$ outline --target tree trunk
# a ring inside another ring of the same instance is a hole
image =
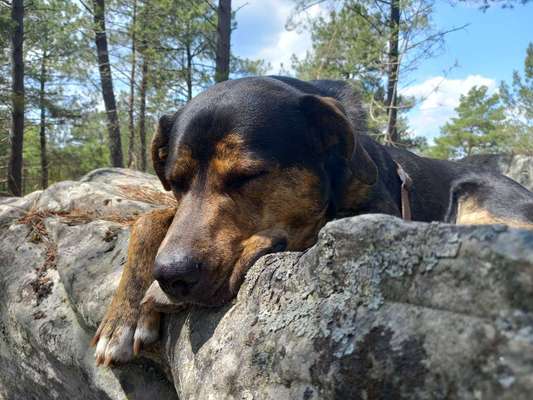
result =
[[[187,100],[191,100],[192,98],[192,72],[192,59],[193,57],[191,53],[191,44],[189,40],[188,40],[186,44],[186,53],[187,61],[186,59],[187,67],[186,73],[187,95]]]
[[[46,125],[45,100],[46,69],[46,53],[43,49],[43,56],[42,54],[40,77],[39,79],[40,83],[39,97],[40,117],[40,152],[41,174],[41,187],[44,191],[48,186],[48,165],[47,156]]]
[[[134,112],[135,79],[136,65],[136,23],[137,1],[135,0],[133,2],[132,31],[131,42],[132,61],[130,79],[130,88],[129,107],[128,111],[129,117],[129,131],[128,154],[128,167],[130,168],[134,167],[136,163],[135,156],[135,135]]]
[[[387,105],[388,116],[387,135],[387,139],[389,143],[398,143],[400,138],[399,138],[397,126],[398,100],[397,90],[399,74],[399,36],[400,14],[400,0],[392,0],[391,2],[389,26],[390,30],[388,65]]]
[[[231,27],[231,0],[219,0],[218,11],[217,41],[216,56],[216,64],[215,81],[217,82],[226,81],[229,77],[230,61],[230,49]]]
[[[467,157],[472,155],[472,151],[474,146],[473,142],[469,140],[467,140],[466,153],[466,155]],[[471,131],[469,132],[472,134],[474,134]]]
[[[93,0],[94,10],[94,17],[95,41],[100,74],[103,98],[107,115],[110,155],[111,164],[115,167],[123,167],[123,159],[120,130],[112,80],[111,69],[109,59],[105,20],[105,0]]]
[[[24,81],[24,71],[23,48],[24,29],[23,25],[24,15],[24,9],[23,0],[12,0],[11,17],[14,24],[11,36],[12,54],[12,126],[10,138],[11,151],[8,163],[8,190],[15,196],[22,196],[22,175],[23,153],[24,117],[25,102]]]
[[[142,76],[141,78],[140,93],[140,101],[139,124],[140,149],[141,159],[141,170],[145,172],[147,168],[146,133],[146,94],[148,82],[148,62],[146,54],[144,54],[143,59],[141,72]]]

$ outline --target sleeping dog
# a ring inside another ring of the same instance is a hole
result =
[[[321,227],[331,219],[368,213],[383,213],[418,221],[441,221],[460,224],[485,224],[500,223],[519,228],[533,228],[533,194],[515,182],[501,175],[476,170],[463,164],[420,157],[405,150],[381,145],[365,135],[365,117],[359,97],[348,84],[337,81],[317,81],[307,82],[281,77],[255,77],[223,82],[212,87],[192,100],[175,114],[162,117],[152,143],[153,166],[165,189],[172,192],[178,202],[176,208],[155,210],[141,217],[133,227],[128,250],[128,259],[117,291],[108,310],[93,339],[97,363],[106,365],[128,361],[146,345],[157,340],[159,333],[160,311],[173,309],[185,304],[216,306],[229,302],[236,294],[248,269],[262,255],[286,250],[301,251],[314,244]]]

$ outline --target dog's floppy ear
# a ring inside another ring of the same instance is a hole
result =
[[[168,192],[171,188],[170,185],[165,176],[165,166],[169,153],[169,137],[178,113],[174,113],[161,116],[158,123],[156,132],[151,143],[151,152],[153,167],[163,186]]]
[[[350,123],[345,116],[343,107],[336,99],[329,97],[324,97],[312,95],[305,95],[300,100],[300,105],[311,126],[317,133],[321,148],[326,152],[334,151],[342,158],[349,159],[354,149],[354,140],[353,129]]]
[[[300,101],[300,105],[309,122],[312,129],[316,131],[319,139],[321,148],[326,158],[326,169],[330,177],[334,191],[341,191],[352,177],[361,183],[367,185],[373,185],[377,178],[377,167],[371,158],[358,141],[351,123],[348,119],[341,103],[334,98],[311,95],[304,95]]]

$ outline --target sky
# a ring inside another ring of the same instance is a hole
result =
[[[433,21],[437,29],[447,29],[468,24],[466,28],[447,35],[444,49],[438,56],[423,62],[417,70],[405,77],[400,92],[418,98],[418,105],[408,113],[409,124],[414,135],[427,137],[430,141],[439,134],[440,127],[455,115],[454,108],[458,105],[460,94],[466,94],[473,85],[487,85],[492,93],[496,91],[501,81],[511,82],[513,70],[522,71],[528,42],[533,42],[533,2],[510,9],[502,9],[497,6],[483,12],[471,5],[458,4],[452,5],[448,0],[436,0]],[[281,65],[291,73],[290,60],[292,55],[302,58],[311,47],[310,33],[285,30],[285,25],[293,9],[294,0],[234,0],[233,7],[237,10],[237,27],[232,36],[232,50],[237,56],[268,61],[273,66],[269,73],[278,73]],[[308,12],[313,16],[325,11],[323,6],[317,5]]]

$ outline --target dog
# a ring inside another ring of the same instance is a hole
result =
[[[262,255],[286,250],[301,251],[313,245],[322,226],[331,219],[370,213],[382,213],[419,221],[441,221],[460,224],[504,224],[519,228],[533,229],[533,194],[511,179],[454,162],[420,157],[408,151],[379,144],[366,135],[365,116],[359,95],[345,82],[323,80],[307,82],[285,77],[255,77],[222,82],[198,95],[175,114],[161,117],[151,148],[153,166],[164,188],[172,192],[178,202],[175,208],[155,210],[141,217],[133,226],[129,244],[127,262],[114,298],[92,341],[96,348],[96,363],[106,365],[129,361],[144,346],[155,342],[159,335],[160,311],[174,309],[186,304],[217,306],[227,303],[236,295],[248,269]]]

